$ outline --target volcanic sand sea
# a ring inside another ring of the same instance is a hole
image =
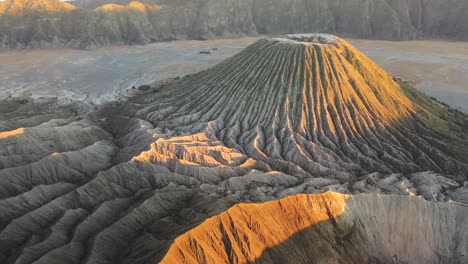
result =
[[[136,85],[197,72],[207,68],[231,56],[261,37],[244,37],[244,38],[201,41],[178,41],[158,43],[142,46],[123,46],[99,48],[95,50],[75,50],[71,49],[49,50],[0,51],[0,99],[13,95],[32,95],[33,97],[54,96],[97,103],[112,100],[116,94]],[[401,42],[349,39],[350,42],[391,73],[408,81],[421,91],[456,108],[468,111],[468,46],[466,42],[428,41],[407,41]],[[211,55],[199,54],[205,50],[211,50]]]

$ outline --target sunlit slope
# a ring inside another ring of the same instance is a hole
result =
[[[326,193],[318,195],[300,195],[261,204],[245,204],[237,205],[220,215],[210,218],[196,228],[177,238],[169,251],[161,263],[301,263],[462,263],[468,261],[466,244],[468,240],[468,207],[454,204],[428,202],[414,197],[393,195],[363,195],[349,196],[333,193]]]
[[[0,48],[12,48],[33,47],[37,48],[46,47],[63,47],[65,43],[61,43],[65,36],[73,31],[75,18],[72,18],[72,13],[78,9],[71,4],[58,0],[8,0],[4,2],[0,2]]]
[[[75,6],[60,0],[33,0],[35,1],[29,0],[7,0],[0,3],[0,14],[19,15],[27,15],[28,12],[37,11],[62,12],[70,11],[76,9]]]
[[[359,51],[341,39],[327,35],[296,36],[260,40],[236,56],[179,84],[159,92],[145,101],[147,105],[134,112],[138,117],[143,118],[158,127],[172,130],[177,134],[198,132],[202,129],[212,138],[223,142],[226,146],[239,150],[249,157],[266,164],[270,169],[304,177],[319,175],[348,178],[353,175],[377,171],[384,173],[431,170],[450,174],[463,179],[467,172],[466,139],[462,114],[452,113],[405,84],[396,80]]]
[[[126,5],[110,4],[102,6],[95,10],[85,10],[68,3],[58,0],[10,0],[5,2],[0,2],[0,48],[59,48],[64,47],[83,48],[114,43],[115,44],[131,44],[137,43],[141,44],[156,41],[159,35],[154,16],[160,8],[156,5],[146,5],[135,0]]]
[[[132,0],[77,0],[68,2],[79,7],[74,13],[63,12],[73,6],[56,0],[9,0],[4,3],[0,1],[0,10],[10,3],[17,2],[22,6],[48,7],[48,11],[54,11],[59,14],[47,14],[54,17],[45,23],[37,10],[31,14],[14,11],[11,15],[19,14],[20,18],[11,22],[12,18],[0,20],[0,47],[12,48],[35,47],[79,47],[84,48],[110,44],[143,44],[153,41],[161,41],[177,39],[203,39],[260,34],[282,34],[306,32],[323,32],[334,33],[349,37],[397,40],[430,39],[455,39],[464,40],[468,39],[468,8],[465,0],[452,0],[448,3],[437,0],[417,0],[411,1],[389,0],[335,0],[331,1],[313,0],[146,0],[133,1],[151,6],[156,4],[161,7],[160,12],[140,12],[138,17],[122,15],[126,23],[121,23],[118,31],[105,25],[109,22],[92,10],[107,5],[127,5]],[[17,37],[30,33],[32,39]],[[138,38],[133,35],[127,36],[132,31],[136,31]],[[45,38],[42,31],[48,32]]]
[[[111,4],[126,5],[131,2],[133,1],[131,0],[74,0],[72,4],[79,7],[89,9],[94,9],[107,4]],[[156,4],[160,2],[159,0],[139,0],[137,1],[146,4]]]
[[[126,9],[131,9],[142,12],[146,11],[147,7],[149,9],[154,9],[158,10],[160,6],[154,5],[146,5],[140,2],[134,1],[132,1],[127,5],[109,4],[103,5],[95,9],[95,11],[122,11]]]
[[[192,75],[153,84],[148,91],[132,90],[133,96],[90,110],[89,105],[68,105],[52,100],[41,99],[37,101],[15,98],[0,103],[0,263],[60,264],[65,263],[158,263],[165,255],[176,238],[236,204],[269,201],[299,194],[321,193],[329,190],[349,194],[369,193],[417,195],[431,201],[468,203],[466,152],[466,116],[429,99],[404,83],[395,80],[358,51],[342,40],[330,35],[312,34],[279,37],[261,40],[237,55],[208,70]],[[293,206],[287,219],[293,221],[297,215],[300,222],[291,222],[291,230],[283,230],[270,238],[263,236],[247,254],[243,246],[237,255],[255,259],[265,248],[290,241],[290,236],[328,219],[327,207],[337,219],[350,212],[344,196],[329,195],[318,198],[322,213],[310,216]],[[412,201],[392,198],[402,211],[413,212]],[[360,246],[387,250],[372,240],[365,240]],[[400,217],[399,212],[391,215],[418,222],[426,218],[408,214]],[[452,248],[443,251],[450,260],[460,255]],[[393,222],[376,222],[384,229],[393,230]],[[204,245],[210,249],[217,225]],[[362,226],[373,225],[373,218],[363,217]],[[364,203],[362,209],[386,207]],[[393,232],[396,240],[406,236]],[[285,219],[272,226],[283,226]],[[427,246],[439,253],[439,247]],[[357,260],[368,256],[365,251]]]

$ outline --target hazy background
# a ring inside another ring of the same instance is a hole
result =
[[[59,0],[8,0],[0,2],[0,99],[12,96],[56,96],[63,99],[78,100],[96,103],[111,100],[132,86],[203,70],[236,53],[262,36],[290,33],[327,32],[340,35],[350,41],[391,73],[408,81],[426,94],[460,109],[468,110],[468,43],[463,41],[468,40],[468,2],[464,0],[288,0],[144,0],[140,1],[118,0],[80,0],[63,2]],[[219,48],[208,56],[199,52],[212,48]]]

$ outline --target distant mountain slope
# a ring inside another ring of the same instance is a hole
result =
[[[8,12],[8,14],[12,15],[25,14],[32,11],[41,11],[60,12],[64,12],[72,10],[77,8],[75,6],[65,2],[58,0],[33,0],[35,1],[27,0],[7,0],[0,3],[0,13]]]
[[[68,39],[71,35],[69,29],[72,22],[68,20],[72,12],[77,7],[59,0],[8,0],[0,4],[0,47],[23,47],[27,46],[36,47],[50,47],[59,39]],[[62,46],[62,43],[56,43],[57,46]]]
[[[133,1],[134,0],[74,0],[73,2],[69,2],[76,6],[81,8],[90,9],[94,9],[107,4],[113,4],[126,5]],[[160,1],[156,0],[139,0],[139,2],[146,4],[156,4]]]
[[[110,4],[127,5],[130,0],[79,0],[71,3],[80,8],[69,13],[74,7],[58,0],[9,0],[0,5],[4,15],[0,23],[0,47],[70,46],[77,47],[86,47],[95,45],[144,43],[172,39],[199,39],[250,34],[277,34],[307,32],[327,32],[362,38],[392,39],[398,40],[430,38],[468,39],[468,2],[463,0],[438,1],[434,0],[332,0],[323,1],[317,0],[180,0],[176,1],[162,0],[154,0],[138,1],[142,4],[156,4],[160,6],[159,10],[137,9],[140,13],[136,15],[134,9],[119,10],[109,9],[103,10],[101,6]],[[93,8],[111,13],[109,16],[98,13]],[[116,16],[121,16],[118,28],[115,27]],[[46,23],[43,21],[45,16],[39,14],[48,11]],[[26,9],[22,6],[32,6]],[[26,10],[21,13],[16,10]]]
[[[68,46],[78,48],[83,48],[97,45],[116,44],[140,44],[160,40],[153,25],[156,21],[149,20],[160,7],[152,5],[147,5],[137,2],[132,2],[125,6],[114,4],[106,5],[92,11],[77,8],[73,5],[56,0],[42,0],[38,2],[27,0],[10,0],[0,5],[3,15],[0,24],[0,47],[7,48],[13,48],[36,47],[43,48]]]

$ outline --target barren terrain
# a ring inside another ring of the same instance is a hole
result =
[[[454,107],[468,111],[468,46],[466,42],[426,41],[406,41],[402,42],[382,41],[358,40],[350,40],[350,42],[370,57],[385,69],[395,75],[407,80],[419,90],[444,102]]]
[[[180,41],[159,43],[145,46],[126,46],[103,48],[92,50],[76,50],[70,49],[9,51],[0,53],[0,99],[12,95],[30,95],[34,97],[51,96],[76,100],[81,100],[96,103],[113,99],[116,94],[130,88],[134,85],[144,84],[154,81],[196,72],[203,70],[238,52],[258,38],[244,38],[238,39],[204,41]],[[210,55],[200,54],[200,51],[209,50],[216,47],[220,50],[212,50]]]
[[[91,108],[78,103],[65,105],[54,99],[45,100],[13,99],[0,102],[0,236],[0,263],[100,263],[105,264],[176,263],[310,263],[309,257],[328,263],[428,263],[467,263],[467,227],[468,172],[468,115],[432,100],[406,82],[389,74],[352,45],[339,37],[323,34],[300,34],[262,39],[207,70],[188,76],[166,80],[130,92],[126,99]],[[127,76],[128,86],[143,75],[145,82],[191,71],[199,71],[242,46],[243,40],[236,40],[237,45],[208,42],[164,43],[153,46],[92,51],[105,56],[91,63],[98,56],[90,57],[77,67],[71,58],[63,57],[61,64],[41,73],[53,74],[64,86],[43,91],[31,87],[33,95],[71,94],[64,76],[83,71],[95,79],[103,72],[115,74],[101,81]],[[78,98],[98,102],[111,98],[126,87],[100,87],[82,73],[79,78],[92,83],[79,93],[89,92],[89,97]],[[12,63],[30,67],[37,78],[43,75],[33,71],[56,61],[57,55],[35,63],[11,59]],[[314,193],[335,192],[316,196],[293,196]],[[29,84],[34,83],[27,74],[22,76]],[[107,65],[102,72],[95,65]],[[145,61],[147,68],[136,62]]]
[[[31,95],[35,98],[45,96],[82,100],[94,103],[111,100],[117,94],[137,85],[177,76],[194,73],[212,66],[256,41],[257,37],[201,41],[178,41],[152,44],[145,46],[126,46],[103,48],[95,50],[74,50],[70,49],[10,51],[0,53],[0,99],[13,95]],[[425,41],[412,41],[400,42],[361,40],[353,39],[349,41],[391,73],[407,80],[421,91],[455,107],[468,111],[468,59],[468,46],[463,42]],[[209,55],[199,53],[206,50],[211,50]]]

